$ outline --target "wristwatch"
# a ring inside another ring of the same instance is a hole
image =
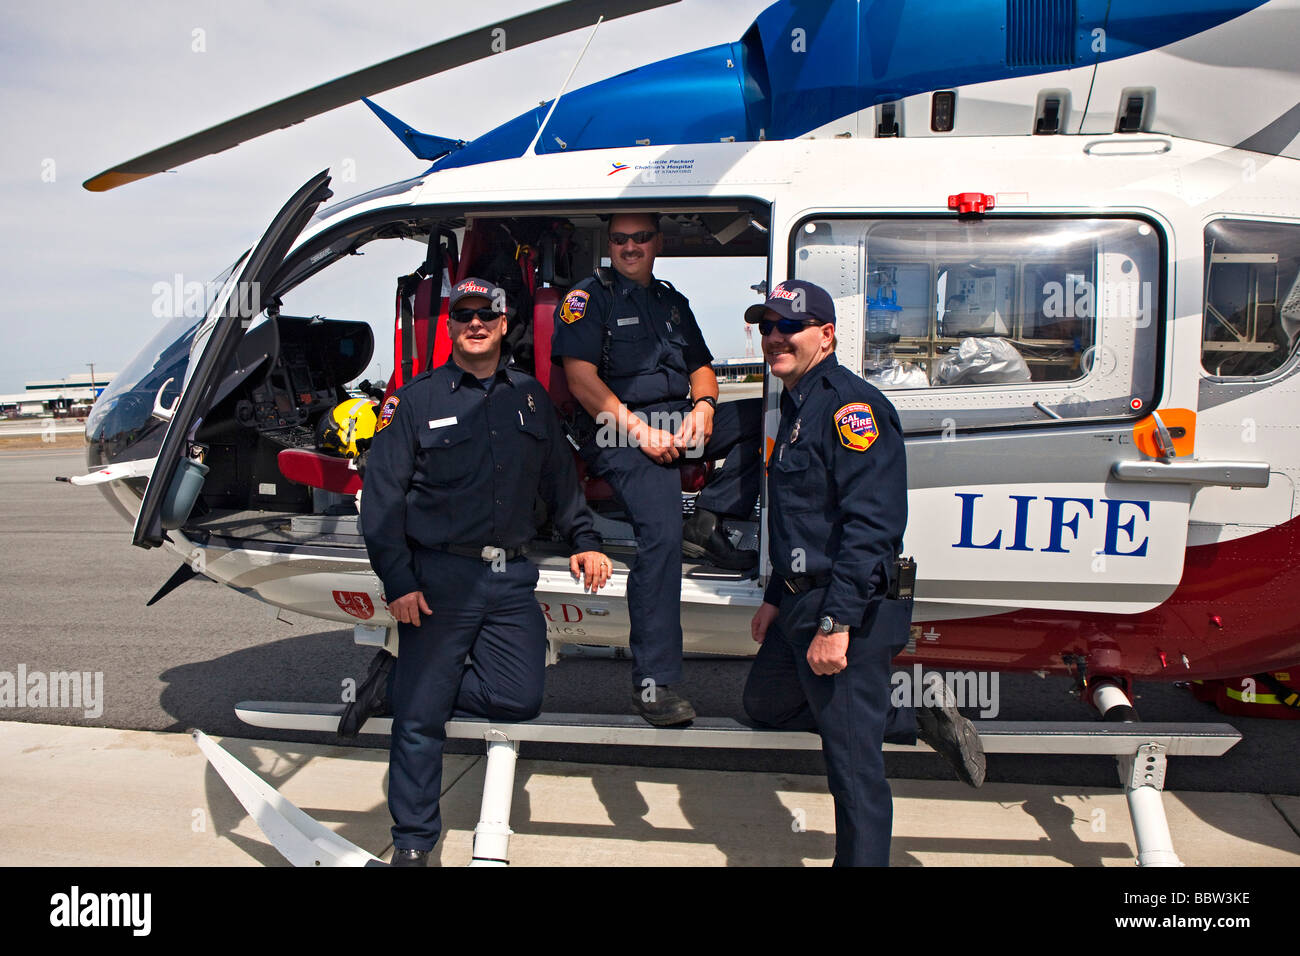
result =
[[[702,396],[702,397],[695,399],[692,405],[692,408],[702,402],[708,403],[716,412],[717,408],[717,400],[712,396]]]
[[[826,635],[837,633],[847,632],[850,627],[846,624],[838,624],[832,616],[823,616],[819,622],[819,633]]]

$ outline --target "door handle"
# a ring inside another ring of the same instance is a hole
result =
[[[1115,462],[1111,469],[1111,476],[1119,481],[1156,482],[1262,488],[1269,486],[1270,465],[1265,461],[1210,461],[1191,459],[1174,460],[1130,459]]]

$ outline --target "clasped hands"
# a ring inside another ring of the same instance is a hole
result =
[[[712,434],[714,411],[712,406],[706,402],[700,402],[687,412],[681,426],[673,433],[646,424],[635,436],[642,452],[659,464],[670,464],[684,453],[689,457],[698,457]]]

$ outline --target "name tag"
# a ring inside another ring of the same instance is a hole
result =
[[[616,321],[618,326],[623,326],[639,324],[640,318],[639,316],[633,316],[629,317],[620,318]]]
[[[429,420],[428,427],[432,430],[456,424],[458,420],[456,416],[433,420]]]

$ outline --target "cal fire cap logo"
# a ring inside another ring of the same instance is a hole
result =
[[[376,425],[375,431],[376,435],[390,424],[396,408],[401,400],[395,395],[389,397],[384,403],[379,413]]]
[[[481,297],[489,300],[493,309],[501,313],[506,313],[506,295],[504,290],[490,282],[481,278],[467,277],[454,286],[449,297],[449,309],[456,309],[462,300],[472,297]]]
[[[589,298],[589,292],[582,290],[572,290],[563,301],[561,307],[560,317],[565,324],[571,324],[582,318],[585,313]]]
[[[842,444],[851,450],[864,453],[880,435],[870,406],[865,403],[851,403],[841,407],[833,416],[837,433]]]

